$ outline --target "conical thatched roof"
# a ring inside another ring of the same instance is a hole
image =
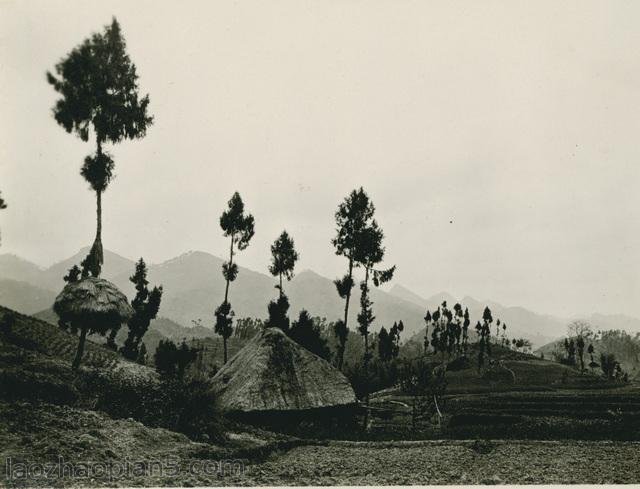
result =
[[[104,279],[89,277],[74,283],[67,284],[57,297],[54,304],[54,312],[64,321],[80,324],[84,323],[96,329],[123,323],[132,316],[133,310],[124,294],[112,283]]]
[[[356,402],[355,394],[346,377],[339,371],[323,359],[308,351],[293,341],[278,328],[266,328],[246,344],[213,378],[214,390],[217,394],[220,408],[227,411],[300,410],[350,404]]]

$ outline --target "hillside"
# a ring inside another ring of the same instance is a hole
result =
[[[611,353],[615,355],[616,360],[620,363],[623,370],[628,373],[631,378],[640,378],[640,335],[630,335],[624,331],[616,330],[610,330],[598,336],[598,339],[587,340],[585,348],[584,358],[585,366],[589,364],[591,360],[587,350],[589,344],[592,344],[594,348],[593,358],[596,363],[600,363],[600,355],[603,353],[607,354]],[[556,352],[565,356],[564,344],[562,339],[544,345],[537,350],[535,354],[544,354],[545,358],[553,359]]]
[[[143,341],[145,345],[149,356],[152,356],[161,340],[168,339],[178,342],[184,340],[198,339],[211,337],[215,335],[213,330],[202,326],[184,327],[167,318],[160,317],[151,321],[149,328],[144,337]],[[44,321],[56,326],[58,321],[57,315],[50,307],[33,315],[37,319]],[[120,329],[116,337],[116,343],[121,347],[124,343],[128,330],[127,326],[123,325]],[[88,337],[98,344],[105,344],[107,338],[97,335],[90,336]]]
[[[7,279],[0,279],[0,304],[7,307],[25,314],[33,314],[45,308],[51,307],[55,299],[56,295],[53,291],[22,281]]]

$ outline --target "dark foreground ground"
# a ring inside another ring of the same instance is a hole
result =
[[[149,428],[133,420],[115,420],[99,413],[51,405],[38,407],[0,403],[0,415],[5,422],[0,425],[1,486],[14,487],[146,486],[287,485],[508,484],[593,484],[612,483],[627,484],[640,482],[640,442],[618,441],[567,441],[517,440],[469,441],[447,440],[378,442],[281,440],[270,439],[260,432],[229,433],[232,443],[226,447],[194,442],[183,435],[160,428]],[[75,470],[77,474],[60,473],[60,459]],[[47,463],[52,473],[46,476],[43,472]]]
[[[474,442],[454,441],[376,443],[334,442],[325,447],[299,447],[259,465],[248,466],[245,475],[224,482],[241,485],[333,485],[494,484],[597,484],[610,483],[627,484],[640,482],[640,442],[570,442],[514,441],[493,441],[494,449],[488,453],[479,453],[472,448]]]

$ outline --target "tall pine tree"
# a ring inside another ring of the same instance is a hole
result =
[[[105,143],[116,144],[125,139],[132,139],[144,137],[147,129],[154,120],[147,112],[149,101],[148,94],[141,98],[138,94],[137,72],[126,51],[126,46],[118,21],[114,18],[102,33],[95,33],[74,49],[55,66],[57,76],[47,71],[47,80],[61,96],[53,108],[54,118],[68,133],[75,132],[85,143],[91,136],[96,142],[96,153],[86,157],[80,173],[96,193],[96,237],[88,255],[83,262],[83,276],[90,274],[96,277],[100,275],[103,262],[102,229],[102,196],[113,176],[114,162],[110,154],[102,148]]]
[[[342,370],[345,349],[349,331],[348,326],[348,316],[351,296],[354,283],[353,276],[354,270],[359,264],[355,257],[362,233],[371,223],[375,209],[367,194],[362,188],[352,191],[339,206],[335,214],[336,227],[336,237],[332,241],[336,255],[347,257],[347,272],[342,278],[334,280],[339,296],[345,300],[344,315],[343,319],[336,322],[334,328],[334,333],[338,341],[338,347],[336,362],[338,368]]]
[[[254,219],[252,215],[244,213],[244,204],[238,192],[235,192],[229,201],[227,208],[220,217],[220,224],[225,236],[230,238],[229,260],[222,265],[222,273],[226,283],[223,302],[215,311],[215,332],[223,337],[224,353],[224,364],[228,360],[227,341],[232,333],[233,312],[228,299],[230,283],[236,279],[238,272],[238,266],[233,260],[236,248],[241,251],[247,248],[254,234]]]
[[[365,269],[365,278],[361,283],[360,311],[357,317],[358,323],[358,330],[363,337],[365,350],[363,360],[364,374],[368,379],[368,369],[371,356],[369,349],[369,329],[375,318],[372,308],[373,304],[369,297],[370,288],[369,283],[370,277],[376,287],[391,280],[396,266],[383,270],[375,268],[384,259],[385,249],[382,244],[384,236],[382,229],[378,225],[374,218],[369,225],[358,234],[353,256],[356,262]],[[367,385],[365,395],[365,401],[368,407],[369,399],[369,389]],[[364,420],[366,428],[368,421],[368,409]]]

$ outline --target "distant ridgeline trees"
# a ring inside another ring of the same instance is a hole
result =
[[[460,365],[468,365],[467,357],[470,345],[469,330],[471,320],[468,308],[459,303],[454,304],[453,309],[449,309],[447,302],[443,302],[434,312],[427,310],[424,318],[425,324],[425,335],[423,341],[423,350],[424,354],[432,353],[440,356],[440,362],[450,361],[454,358],[459,360]],[[485,365],[487,356],[491,356],[491,325],[493,321],[493,316],[489,307],[484,308],[482,322],[478,321],[475,327],[477,338],[478,368],[479,372]],[[513,348],[507,337],[507,325],[499,319],[496,322],[496,337],[494,344],[506,348]]]
[[[229,260],[222,265],[222,273],[226,283],[224,299],[220,306],[215,310],[215,332],[223,338],[224,352],[224,363],[228,361],[227,341],[233,330],[232,325],[234,313],[228,300],[230,283],[236,280],[238,272],[238,266],[233,260],[236,248],[241,251],[247,248],[254,233],[254,219],[252,215],[244,213],[244,204],[238,192],[235,192],[228,203],[228,207],[220,217],[220,224],[225,236],[230,238]]]
[[[104,143],[116,144],[125,139],[136,139],[144,136],[153,119],[147,112],[149,101],[148,95],[139,98],[136,68],[126,52],[126,45],[116,18],[106,27],[103,33],[96,33],[75,48],[55,66],[56,76],[47,71],[47,80],[61,96],[53,108],[54,118],[68,133],[74,132],[83,141],[88,141],[90,136],[94,138],[96,145],[96,153],[86,157],[80,172],[96,193],[97,230],[94,242],[88,255],[82,262],[82,276],[100,276],[103,261],[102,230],[102,194],[107,188],[114,175],[114,160],[103,148]]]
[[[588,372],[595,374],[600,370],[602,376],[607,380],[628,381],[628,373],[624,371],[623,365],[630,369],[637,369],[640,365],[640,343],[638,339],[640,335],[633,337],[624,331],[619,330],[601,331],[594,331],[589,323],[579,320],[567,325],[567,336],[558,344],[553,352],[554,359],[559,362],[578,369],[583,373]]]
[[[470,323],[468,309],[463,312],[462,307],[459,303],[454,304],[453,311],[448,309],[446,300],[432,314],[428,309],[425,316],[426,328],[424,342],[425,354],[431,345],[435,354],[440,353],[443,361],[445,353],[450,357],[453,353],[462,354],[466,354],[468,343],[468,328]],[[431,336],[429,340],[429,334],[431,327]]]

